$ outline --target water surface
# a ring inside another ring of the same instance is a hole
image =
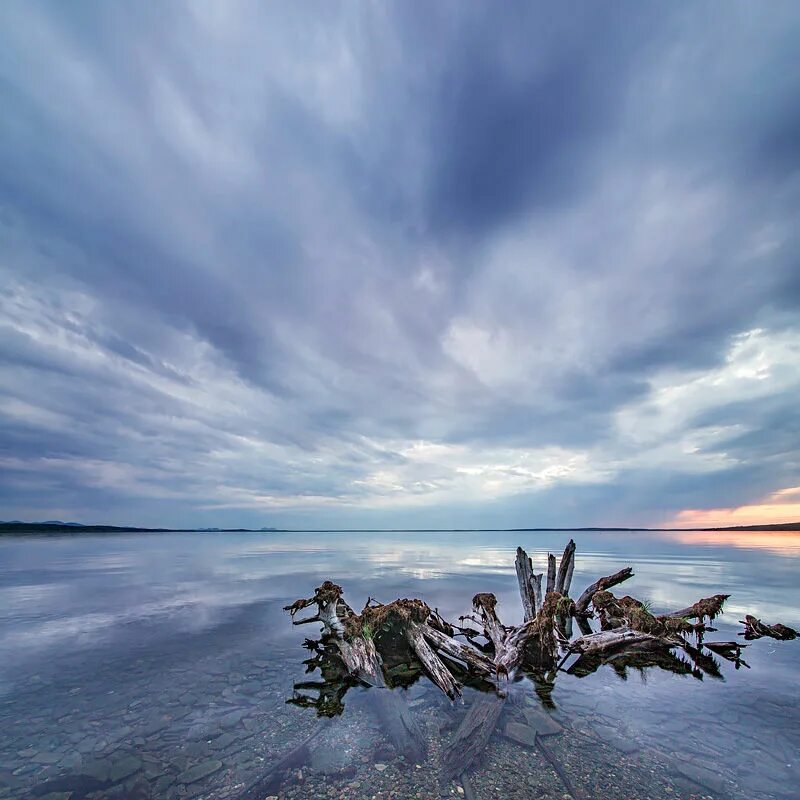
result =
[[[287,704],[296,681],[306,679],[302,642],[313,630],[292,627],[280,608],[330,578],[344,587],[348,603],[359,609],[368,598],[420,597],[451,620],[467,612],[474,592],[494,591],[504,623],[519,623],[521,610],[513,568],[515,547],[522,544],[542,571],[548,551],[560,554],[570,534],[564,533],[176,533],[0,539],[0,797],[27,798],[45,785],[55,797],[235,798],[275,759],[309,734],[318,723],[314,711]],[[547,749],[579,796],[612,798],[797,798],[800,781],[800,641],[784,643],[763,639],[744,651],[749,670],[721,661],[721,677],[682,675],[654,668],[622,671],[606,666],[584,678],[560,673],[548,712],[560,732],[546,739]],[[713,639],[734,640],[744,612],[800,628],[800,535],[792,533],[578,533],[573,595],[595,579],[630,564],[636,575],[623,589],[659,610],[676,609],[719,591],[732,594]],[[427,738],[428,758],[418,765],[397,759],[377,722],[367,689],[347,693],[344,713],[333,721],[306,760],[273,790],[277,797],[461,797],[462,785],[438,786],[436,758],[476,695],[466,690],[463,702],[452,704],[424,680],[404,693]],[[538,748],[528,748],[502,735],[506,725],[541,705],[532,687],[521,681],[468,788],[478,797],[570,797],[562,779]]]

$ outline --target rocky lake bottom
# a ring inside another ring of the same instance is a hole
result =
[[[352,580],[356,595],[383,589],[385,595],[432,596],[445,609],[463,604],[473,586],[510,589],[499,598],[510,606],[514,601],[512,536],[508,534],[509,570],[502,566],[505,548],[484,549],[482,564],[438,576],[403,574],[402,564],[410,563],[407,549],[396,550],[365,578],[364,555],[350,563],[322,547],[308,576],[296,572],[299,555],[288,550],[262,552],[251,540],[204,539],[209,551],[154,574],[135,556],[144,548],[180,548],[187,540],[66,540],[57,558],[37,550],[48,542],[3,543],[2,594],[0,695],[0,798],[71,800],[110,798],[238,798],[275,761],[321,726],[307,753],[263,796],[277,798],[530,798],[721,798],[760,800],[800,797],[800,642],[758,641],[744,652],[751,669],[721,663],[721,677],[678,675],[653,667],[619,674],[606,666],[586,677],[559,676],[548,709],[525,678],[514,684],[496,730],[478,767],[461,780],[439,785],[439,754],[478,693],[465,689],[463,700],[452,703],[425,679],[401,691],[424,734],[428,753],[419,764],[399,759],[379,725],[369,688],[349,690],[341,716],[319,720],[313,710],[289,704],[295,682],[305,679],[303,633],[291,627],[279,608],[323,580],[333,566]],[[761,606],[787,623],[797,622],[796,597],[780,587]],[[598,540],[576,542],[592,553],[587,573],[604,574],[597,561],[637,565],[637,553],[598,555]],[[445,540],[440,553],[412,538],[422,566],[467,550],[463,541]],[[664,554],[656,549],[638,553],[646,581],[663,580]],[[717,590],[725,568],[710,576],[698,568],[680,599],[708,578]],[[719,639],[736,638],[736,608],[719,620]],[[796,568],[794,549],[786,555],[756,551],[758,557]],[[107,549],[104,560],[87,572],[87,552]],[[80,589],[73,604],[65,602],[75,579]],[[217,591],[197,596],[197,587],[213,584]],[[48,585],[66,587],[59,603]],[[186,570],[197,579],[189,591]]]

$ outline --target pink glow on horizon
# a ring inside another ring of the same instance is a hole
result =
[[[687,509],[679,512],[670,523],[676,527],[720,527],[746,525],[788,523],[800,521],[800,487],[792,487],[774,492],[765,498],[763,502],[729,508],[703,509]]]

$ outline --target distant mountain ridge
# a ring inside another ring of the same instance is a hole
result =
[[[170,529],[162,528],[151,529],[147,528],[127,527],[105,525],[86,525],[79,523],[68,523],[57,521],[30,523],[19,521],[0,522],[0,535],[6,534],[43,533],[48,535],[62,533],[80,534],[87,533],[122,532],[166,532]]]
[[[51,535],[62,534],[144,532],[152,533],[165,532],[251,532],[255,533],[278,532],[400,532],[406,530],[410,532],[473,532],[490,530],[516,532],[593,532],[680,531],[690,532],[705,531],[800,531],[800,522],[741,526],[689,528],[595,527],[557,527],[485,529],[285,529],[269,527],[254,528],[219,528],[215,527],[197,528],[149,528],[130,526],[98,525],[86,525],[81,523],[53,520],[41,522],[25,522],[14,520],[4,522],[0,521],[0,535],[29,534]]]
[[[148,528],[133,526],[91,525],[75,522],[65,522],[58,520],[50,520],[38,522],[25,522],[18,520],[0,521],[0,530],[16,527],[28,529],[33,528],[77,528],[89,531],[105,530],[114,531],[146,531],[155,532],[186,531],[205,532],[234,531],[272,532],[280,530],[273,527],[263,527],[258,529],[206,527],[200,528]]]
[[[65,522],[58,520],[49,520],[29,523],[18,520],[13,520],[11,521],[0,521],[0,525],[37,525],[39,526],[50,525],[76,527],[86,527],[84,524],[76,522]]]

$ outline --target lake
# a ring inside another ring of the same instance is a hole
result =
[[[314,710],[289,703],[295,682],[319,678],[305,673],[303,640],[317,631],[314,625],[293,627],[282,607],[330,578],[344,587],[346,600],[358,611],[368,598],[420,597],[451,621],[468,612],[475,592],[494,591],[504,623],[518,623],[523,616],[514,572],[515,547],[522,545],[542,572],[548,550],[559,555],[571,534],[578,545],[572,595],[596,579],[630,564],[636,576],[614,591],[649,601],[655,612],[673,610],[720,591],[732,595],[709,640],[735,640],[744,613],[800,628],[800,533],[515,532],[437,533],[197,533],[0,538],[0,798],[236,798],[272,763],[320,725]],[[584,677],[560,672],[551,696],[553,708],[545,709],[527,679],[515,684],[500,724],[467,784],[438,785],[437,756],[478,694],[470,689],[454,704],[424,679],[402,692],[425,736],[429,755],[418,764],[398,760],[379,726],[368,689],[351,689],[344,697],[344,712],[330,721],[270,796],[284,798],[437,798],[441,796],[489,798],[569,798],[569,791],[586,798],[800,798],[800,642],[760,639],[743,651],[749,668],[718,659],[720,673],[603,667]],[[503,734],[508,721],[525,719],[525,713],[550,715],[554,733],[544,738],[547,752],[515,741]]]

